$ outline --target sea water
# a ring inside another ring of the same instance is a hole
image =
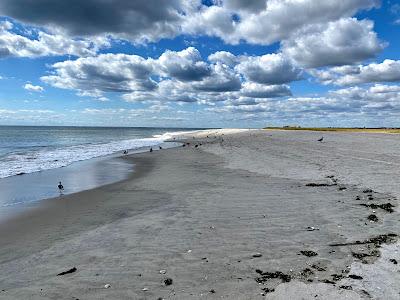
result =
[[[149,147],[157,148],[169,137],[171,132],[184,132],[190,130],[183,128],[136,128],[72,127],[44,127],[22,126],[0,126],[0,207],[5,207],[52,197],[59,195],[57,187],[58,181],[62,181],[65,188],[65,194],[77,192],[118,181],[127,177],[134,167],[126,161],[118,158],[126,149],[131,153],[135,151],[148,151]]]
[[[24,173],[30,173],[67,166],[75,162],[116,153],[128,149],[130,150],[145,147],[155,146],[161,143],[165,140],[165,133],[172,131],[185,131],[188,129],[164,128],[110,128],[88,127],[40,127],[10,126],[0,126],[0,178],[11,176]]]

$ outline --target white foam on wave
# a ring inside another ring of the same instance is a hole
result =
[[[22,153],[15,153],[7,155],[0,160],[0,178],[3,178],[23,173],[30,173],[67,166],[75,162],[108,155],[122,151],[126,149],[136,149],[144,147],[148,147],[157,145],[163,142],[166,138],[160,136],[160,137],[115,141],[102,144],[88,144],[52,149],[44,149]]]
[[[233,134],[248,131],[254,129],[243,129],[231,128],[228,128],[224,129],[205,129],[189,131],[169,132],[159,135],[154,135],[154,137],[166,139],[164,140],[171,140],[174,138],[181,139],[185,139],[193,137],[198,138],[204,138],[208,136],[217,136]]]
[[[152,136],[155,138],[159,138],[165,140],[170,140],[177,137],[184,136],[190,134],[196,134],[196,133],[204,131],[205,130],[196,130],[192,131],[184,131],[170,132],[166,132],[162,134],[154,135]]]

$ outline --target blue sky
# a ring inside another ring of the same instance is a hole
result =
[[[0,7],[0,125],[170,126],[175,127],[257,127],[269,125],[334,126],[400,126],[400,5],[399,1],[349,0],[342,3],[332,0],[321,1],[311,0],[196,1],[162,0],[98,2],[94,0],[56,2],[52,1],[2,0]]]

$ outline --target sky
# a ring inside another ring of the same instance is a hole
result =
[[[206,0],[76,0],[62,1],[0,0],[0,125],[192,127],[230,127],[253,128],[268,126],[400,127],[400,1],[388,0]]]

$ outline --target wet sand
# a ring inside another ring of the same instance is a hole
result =
[[[400,138],[392,135],[372,134],[324,133],[325,139],[322,144],[316,141],[322,134],[313,132],[256,131],[210,131],[192,136],[175,137],[191,144],[183,147],[132,155],[127,158],[135,164],[136,172],[127,180],[92,190],[35,203],[32,209],[0,226],[0,299],[278,299],[398,299],[399,266],[400,256],[396,233],[400,232],[397,208],[400,191],[398,183]],[[74,267],[77,271],[61,276],[56,275]],[[393,212],[387,211],[387,203],[394,205]],[[369,220],[369,215],[375,215],[377,219]]]
[[[44,199],[56,197],[60,194],[57,187],[59,180],[62,180],[62,184],[69,188],[63,192],[69,194],[91,189],[108,184],[117,182],[127,178],[132,172],[132,165],[119,157],[108,156],[77,162],[65,167],[52,169],[15,176],[12,176],[0,179],[0,211],[7,211],[6,207],[13,206],[17,208],[25,203],[37,201]],[[111,174],[110,169],[116,171]],[[0,221],[3,219],[0,214]]]

